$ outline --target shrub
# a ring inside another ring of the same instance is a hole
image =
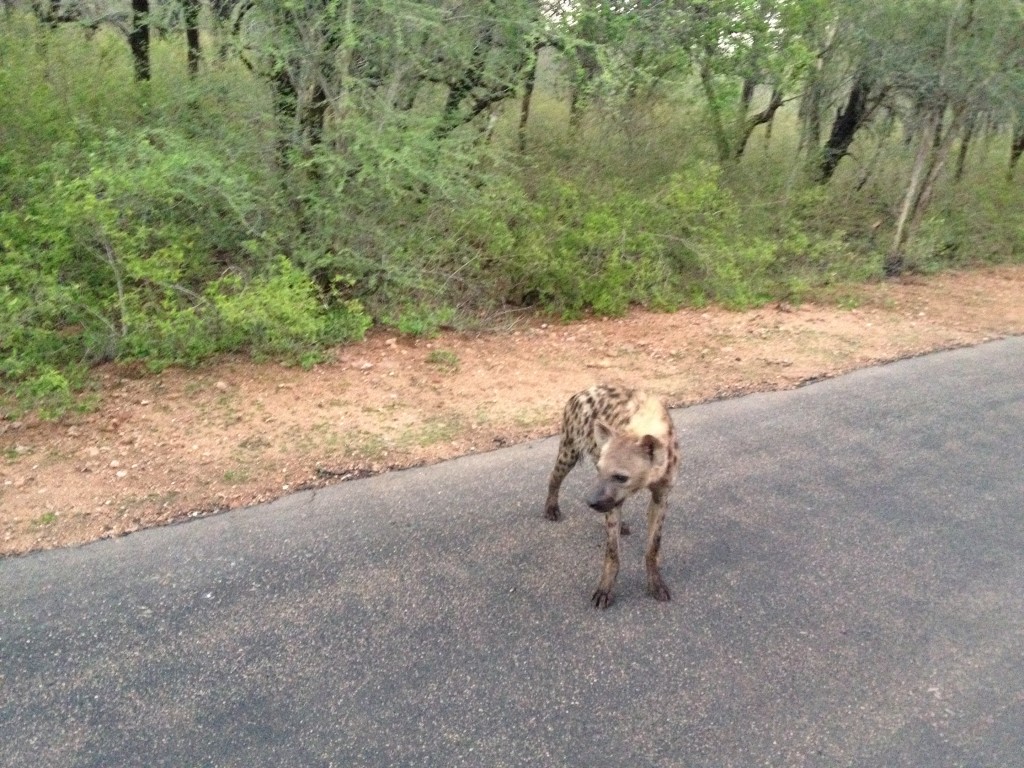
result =
[[[68,147],[39,167],[21,208],[0,214],[0,354],[4,361],[0,370],[8,383],[29,382],[17,392],[51,391],[54,372],[69,371],[106,359],[141,359],[153,368],[196,363],[218,352],[248,349],[255,354],[305,359],[323,345],[361,337],[370,321],[357,300],[326,293],[301,269],[273,251],[275,239],[257,226],[266,211],[257,204],[256,184],[226,167],[210,154],[173,133],[148,130],[126,137],[112,135],[91,145],[84,159]],[[220,259],[223,253],[232,253],[230,266]]]

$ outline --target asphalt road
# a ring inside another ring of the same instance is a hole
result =
[[[0,561],[0,766],[737,766],[1007,767],[1024,765],[1024,341],[1016,338],[887,365],[791,391],[706,404],[675,412],[686,455],[666,526],[662,568],[674,599],[663,605],[644,595],[642,502],[631,505],[615,604],[604,612],[588,601],[599,575],[603,528],[580,499],[593,470],[575,470],[564,487],[562,523],[542,520],[545,481],[557,447],[553,439],[297,495],[268,505],[73,549]]]

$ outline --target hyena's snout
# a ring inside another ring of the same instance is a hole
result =
[[[621,501],[607,483],[600,482],[586,495],[585,500],[589,507],[600,513],[606,513],[610,511]]]

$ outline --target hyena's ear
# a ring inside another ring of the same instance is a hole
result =
[[[611,439],[613,433],[611,428],[606,423],[599,419],[595,419],[593,426],[593,435],[598,449],[600,450],[607,441]]]
[[[666,463],[667,459],[667,450],[665,445],[661,440],[650,434],[643,436],[640,442],[642,449],[651,462],[653,466],[660,466]]]

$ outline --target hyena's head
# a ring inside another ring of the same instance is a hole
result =
[[[601,422],[596,420],[594,427],[594,437],[600,452],[597,464],[598,482],[586,497],[587,504],[596,511],[603,513],[609,512],[632,494],[647,486],[665,472],[668,459],[666,444],[660,439],[652,435],[640,436],[614,431]]]

